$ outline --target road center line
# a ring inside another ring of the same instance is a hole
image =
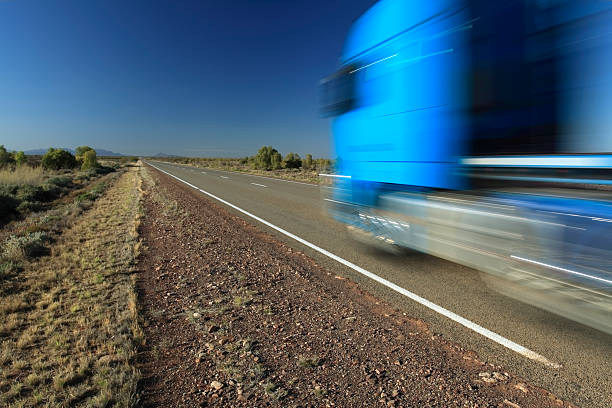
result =
[[[256,186],[264,187],[268,187],[266,185],[255,183],[249,183]]]
[[[430,309],[491,340],[530,359],[537,361],[551,368],[560,368],[560,365],[551,361],[539,354],[504,337],[452,312],[373,273],[303,239],[265,220],[190,183],[168,172],[150,164],[151,166],[214,199],[244,214],[316,251],[342,264],[367,277],[405,296]]]

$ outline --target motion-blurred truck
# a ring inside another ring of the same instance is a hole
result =
[[[612,2],[589,0],[470,0],[381,0],[353,24],[342,52],[340,70],[321,82],[322,112],[333,117],[332,128],[338,170],[326,201],[332,217],[348,225],[353,234],[380,243],[414,249],[479,269],[504,293],[612,334],[612,71]]]

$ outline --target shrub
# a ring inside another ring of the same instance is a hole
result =
[[[306,169],[311,169],[313,165],[313,159],[311,154],[306,154],[305,158],[302,162],[302,167]]]
[[[8,277],[19,270],[19,267],[15,262],[9,261],[5,262],[0,262],[0,280]]]
[[[2,254],[4,259],[17,262],[21,261],[27,258],[36,256],[44,253],[45,248],[44,245],[49,239],[46,233],[42,232],[34,232],[21,236],[11,235],[4,245]]]
[[[20,166],[26,163],[27,159],[23,151],[19,151],[14,154],[14,159],[17,166]]]
[[[278,151],[270,146],[264,146],[260,148],[254,159],[254,168],[259,169],[268,170],[281,168],[282,161],[282,157]]]
[[[70,177],[64,176],[59,176],[51,178],[46,182],[49,184],[60,187],[67,187],[71,184],[72,180]]]
[[[22,214],[30,212],[34,212],[39,211],[42,207],[41,203],[37,202],[29,201],[22,201],[17,207],[17,211]]]
[[[25,201],[40,201],[44,195],[44,191],[42,186],[24,185],[19,187],[15,195],[18,200]]]
[[[75,153],[77,160],[80,160],[80,156],[81,158],[85,152],[94,150],[94,149],[88,146],[80,146],[75,149]]]
[[[71,169],[77,166],[77,162],[74,156],[70,152],[60,149],[50,148],[45,154],[42,158],[42,164],[44,168],[49,169],[55,170],[64,169]]]
[[[302,164],[302,162],[300,156],[296,153],[290,152],[285,156],[284,163],[284,167],[289,169],[296,168],[300,168]]]
[[[101,196],[106,188],[106,184],[104,183],[97,183],[92,189],[87,192],[79,194],[76,199],[77,202],[86,201],[84,200],[94,201]]]
[[[0,145],[0,168],[2,168],[10,165],[14,163],[14,160],[12,156],[6,149],[4,145]]]
[[[88,146],[78,146],[75,151],[76,155],[76,159],[81,165],[81,170],[86,170],[94,168],[98,166],[97,157],[96,151],[92,148]]]

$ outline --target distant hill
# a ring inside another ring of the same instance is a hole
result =
[[[98,156],[124,156],[123,154],[110,151],[109,150],[94,148],[95,149]],[[33,150],[28,150],[23,152],[27,155],[42,155],[46,153],[48,149],[31,149]],[[62,149],[70,152],[75,155],[75,151],[74,149],[66,148],[62,148]]]
[[[172,158],[179,157],[179,156],[163,153],[158,153],[155,155],[151,157],[168,158]]]

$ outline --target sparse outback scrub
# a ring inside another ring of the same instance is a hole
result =
[[[22,222],[30,232],[4,241],[0,272],[0,292],[3,300],[0,306],[0,407],[58,406],[132,406],[136,402],[139,374],[132,364],[136,348],[143,340],[137,314],[133,267],[139,246],[137,229],[141,213],[138,167],[111,175],[59,208]],[[43,247],[49,250],[44,256],[33,257]],[[50,235],[57,239],[53,242],[47,242]],[[57,236],[57,228],[63,231]]]
[[[200,168],[209,168],[240,172],[259,175],[276,178],[305,182],[316,184],[321,183],[327,183],[329,180],[325,178],[321,179],[318,173],[328,173],[333,171],[333,165],[331,160],[327,159],[313,159],[311,155],[302,161],[300,166],[295,167],[299,158],[296,154],[292,153],[288,160],[290,164],[287,168],[287,161],[279,161],[274,165],[271,158],[268,168],[266,164],[257,164],[255,157],[239,159],[235,158],[186,158],[182,157],[174,158],[153,158],[154,160],[180,164],[184,164]],[[277,151],[272,149],[278,156],[278,161],[283,159]]]

